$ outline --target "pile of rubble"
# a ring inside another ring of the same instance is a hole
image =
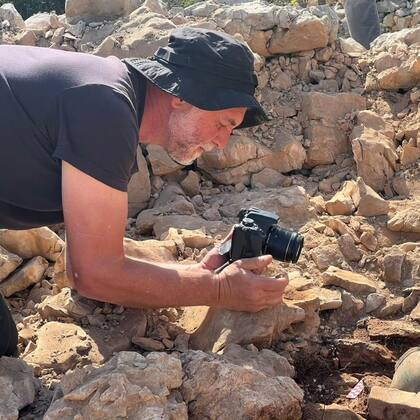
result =
[[[308,418],[397,418],[419,418],[418,395],[389,388],[395,362],[403,352],[420,341],[420,35],[418,2],[381,1],[377,4],[393,32],[382,34],[368,51],[343,34],[341,7],[313,6],[303,9],[256,2],[243,3],[211,0],[169,10],[157,0],[106,1],[67,0],[65,16],[43,13],[23,20],[11,4],[0,7],[0,43],[15,43],[96,54],[147,57],[167,41],[171,29],[183,25],[223,30],[246,42],[254,53],[259,83],[257,95],[271,118],[266,125],[235,132],[225,150],[207,152],[191,167],[178,166],[159,146],[138,147],[138,172],[129,185],[130,216],[126,228],[125,251],[130,256],[157,261],[198,262],[237,220],[238,210],[246,204],[278,213],[282,226],[298,230],[305,238],[305,247],[296,265],[273,263],[268,274],[276,276],[287,270],[290,279],[283,304],[251,315],[201,307],[141,311],[90,301],[73,292],[64,270],[64,226],[19,232],[0,230],[0,290],[8,299],[19,328],[20,359],[0,359],[0,417],[43,416],[47,418],[269,418],[289,419]],[[356,399],[345,397],[361,379],[364,387]]]

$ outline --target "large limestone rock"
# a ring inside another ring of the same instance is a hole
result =
[[[48,30],[57,28],[61,25],[57,15],[44,12],[46,13],[38,13],[31,16],[25,21],[25,25],[26,29],[31,30],[38,31],[45,34]]]
[[[50,407],[45,415],[44,420],[58,420],[79,418],[100,419],[110,419],[120,418],[133,419],[159,418],[163,419],[184,420],[188,418],[186,405],[183,401],[179,402],[176,390],[181,386],[183,373],[180,359],[164,353],[152,353],[145,357],[135,352],[120,352],[107,363],[96,369],[92,367],[77,370],[66,375],[59,385],[63,393],[63,397],[55,401]]]
[[[137,163],[139,171],[132,176],[128,185],[128,216],[131,217],[135,216],[138,212],[146,208],[151,194],[151,189],[150,178],[146,160],[144,157],[140,147],[138,147],[137,156]]]
[[[356,207],[353,201],[352,197],[356,188],[354,181],[348,181],[344,183],[344,184],[342,189],[338,192],[329,200],[325,204],[327,212],[331,215],[350,215],[354,213]]]
[[[334,285],[342,288],[351,292],[363,293],[366,292],[368,293],[375,292],[377,288],[375,282],[369,279],[363,275],[345,270],[338,269],[337,267],[331,266],[324,272],[322,276],[322,280],[324,285]]]
[[[0,291],[4,296],[8,297],[20,291],[24,290],[30,286],[41,281],[48,266],[48,262],[42,257],[34,257],[18,270],[10,276],[4,281],[0,283]]]
[[[397,389],[378,386],[373,386],[369,395],[368,402],[369,418],[376,420],[393,420],[397,418],[404,418],[404,420],[417,420],[420,416],[420,393],[409,392],[401,391]]]
[[[126,256],[137,259],[143,259],[148,261],[161,262],[167,262],[176,261],[176,257],[178,254],[179,246],[174,240],[170,239],[161,241],[155,240],[136,241],[129,238],[124,238],[124,251]]]
[[[389,209],[389,203],[380,196],[368,185],[366,185],[362,178],[358,176],[357,183],[357,187],[353,192],[352,197],[355,203],[358,208],[356,214],[364,217],[383,215],[388,213]]]
[[[100,0],[102,1],[95,0],[91,1],[85,0],[66,0],[65,5],[65,10],[66,18],[69,23],[74,24],[81,20],[85,22],[97,22],[106,19],[111,19],[127,15],[136,8],[140,6],[141,0]]]
[[[21,30],[25,29],[25,23],[22,17],[16,9],[14,5],[11,3],[4,3],[0,8],[0,23],[6,20],[7,20],[12,28],[17,29],[21,29]]]
[[[4,248],[0,245],[0,282],[6,278],[11,273],[21,264],[23,260],[18,256],[14,254],[9,252]]]
[[[216,352],[224,348],[229,344],[244,344],[267,345],[276,340],[281,332],[287,328],[293,323],[303,321],[305,317],[305,311],[297,306],[284,304],[254,313],[236,312],[222,309],[210,308],[205,307],[201,310],[185,308],[183,316],[182,322],[192,335],[190,339],[190,344],[193,348],[203,350],[210,350]]]
[[[19,359],[6,357],[0,357],[0,419],[9,420],[17,420],[19,417],[19,410],[30,404],[34,401],[36,393],[39,385],[33,374],[33,370],[23,361]]]
[[[328,94],[317,92],[311,92],[303,95],[302,104],[302,110],[299,116],[304,128],[304,135],[310,142],[305,163],[308,167],[312,167],[323,164],[333,163],[338,155],[349,152],[350,148],[349,140],[343,131],[338,125],[338,120],[344,118],[345,115],[356,110],[362,110],[366,108],[366,100],[362,96],[351,93]]]
[[[64,246],[64,241],[50,229],[46,227],[37,228],[28,230],[14,230],[0,229],[0,245],[8,250],[24,259],[40,256],[52,261],[55,261],[61,253]]]
[[[382,191],[387,181],[392,178],[397,168],[397,161],[398,157],[392,140],[379,132],[361,125],[355,127],[351,135],[352,148],[357,167],[358,175],[362,178],[365,183],[376,191]]]
[[[260,419],[265,417],[273,419],[294,420],[301,417],[301,407],[303,400],[303,392],[290,377],[278,376],[273,377],[251,367],[244,367],[235,365],[215,356],[204,353],[200,351],[186,353],[183,358],[183,365],[186,376],[181,388],[182,395],[188,406],[190,419],[201,419],[205,418],[214,420],[243,419]]]
[[[390,219],[387,223],[387,226],[390,230],[400,232],[409,232],[420,233],[420,204],[414,203],[414,205],[407,207],[409,208],[402,209],[396,212]]]

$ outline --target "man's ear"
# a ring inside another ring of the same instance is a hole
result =
[[[187,102],[186,102],[180,98],[176,97],[177,96],[172,96],[171,101],[171,105],[172,109],[183,110],[187,111],[191,109],[193,106]]]

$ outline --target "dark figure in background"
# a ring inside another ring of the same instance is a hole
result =
[[[351,37],[367,49],[370,47],[370,43],[376,39],[380,34],[380,29],[379,18],[376,4],[376,0],[345,0],[344,7],[347,21]]]

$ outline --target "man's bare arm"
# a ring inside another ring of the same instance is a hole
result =
[[[129,307],[150,307],[148,308],[201,305],[221,306],[233,309],[254,311],[281,302],[281,296],[287,282],[257,275],[247,270],[258,270],[270,263],[270,257],[241,260],[236,262],[217,275],[210,270],[197,265],[191,267],[161,264],[127,258],[124,254],[123,241],[127,216],[127,194],[112,188],[100,182],[67,163],[62,161],[62,191],[67,243],[67,270],[77,290],[84,296],[98,300],[119,304]]]

